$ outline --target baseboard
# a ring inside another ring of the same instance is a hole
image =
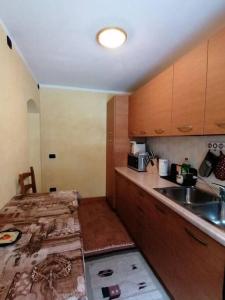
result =
[[[104,201],[106,200],[106,196],[102,196],[98,197],[93,197],[81,198],[80,197],[79,202],[81,205],[86,204],[92,203],[95,202]]]

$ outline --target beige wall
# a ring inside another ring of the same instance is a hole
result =
[[[16,52],[14,48],[11,51],[6,44],[6,35],[1,26],[0,27],[0,106],[1,104],[0,113],[0,137],[1,141],[0,152],[0,208],[18,191],[18,174],[27,170],[29,166],[28,128],[27,101],[32,98],[39,106],[39,92],[35,83],[20,57]],[[35,175],[40,179],[40,173]]]
[[[40,93],[41,105],[41,130],[43,190],[48,191],[49,187],[54,187],[63,190],[76,188],[80,192],[83,197],[105,196],[106,145],[106,103],[110,96],[103,93],[84,92],[69,90],[43,88]],[[56,153],[56,159],[48,159],[48,153]]]

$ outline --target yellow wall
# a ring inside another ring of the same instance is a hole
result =
[[[6,43],[6,35],[1,26],[0,27],[0,108],[0,142],[1,140],[0,150],[0,208],[14,195],[18,192],[18,174],[28,170],[29,164],[28,126],[27,101],[32,98],[39,106],[39,92],[37,88],[36,83],[22,61],[20,57],[14,49],[10,50]],[[36,173],[36,177],[40,182],[40,173]]]
[[[76,188],[80,192],[83,197],[105,196],[106,146],[106,103],[111,95],[100,93],[84,92],[71,90],[53,89],[42,88],[40,93],[41,105],[41,132],[42,154],[42,183],[44,191],[48,191],[49,187],[54,187],[63,190]],[[48,159],[48,153],[56,153],[56,159]]]

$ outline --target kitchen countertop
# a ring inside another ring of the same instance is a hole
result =
[[[221,229],[220,229],[201,218],[191,212],[153,189],[156,188],[161,188],[173,186],[177,186],[177,185],[167,180],[160,178],[159,175],[151,174],[147,172],[138,172],[131,169],[127,167],[118,167],[114,169],[119,173],[124,176],[131,181],[164,204],[170,208],[185,219],[194,225],[224,246],[225,246],[225,232]]]

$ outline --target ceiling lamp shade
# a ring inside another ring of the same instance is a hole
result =
[[[100,45],[107,48],[114,49],[122,46],[125,42],[127,38],[127,34],[126,33],[123,29],[115,27],[111,27],[107,28],[104,28],[97,33],[97,40]]]

